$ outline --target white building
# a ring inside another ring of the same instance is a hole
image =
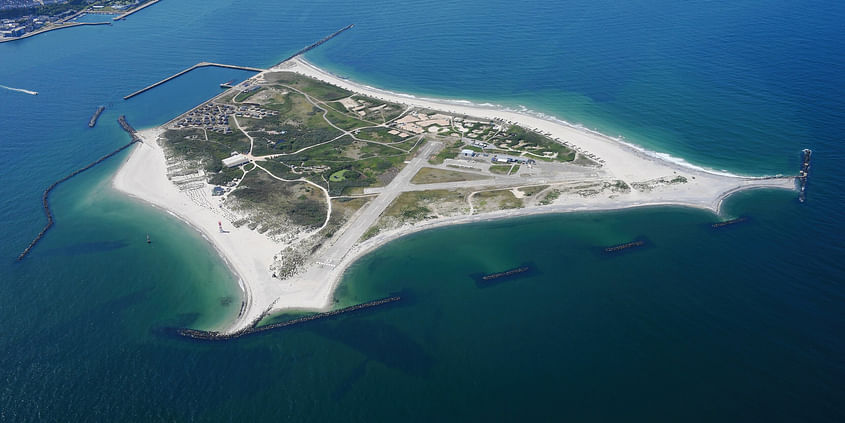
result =
[[[223,165],[228,168],[236,167],[249,162],[249,159],[245,155],[241,154],[235,154],[228,158],[222,160]]]

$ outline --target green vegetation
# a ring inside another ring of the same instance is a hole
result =
[[[367,122],[361,120],[339,112],[334,110],[329,109],[326,116],[334,125],[341,128],[345,130],[351,130],[367,126],[371,126],[374,124]]]
[[[491,165],[488,170],[492,173],[507,175],[512,173],[516,173],[519,169],[520,165]]]
[[[338,171],[331,174],[329,178],[330,183],[331,182],[340,182],[346,180],[345,174],[349,172],[349,169],[343,169]]]
[[[183,129],[181,130],[167,130],[164,134],[166,151],[179,156],[186,160],[200,164],[205,170],[211,173],[217,173],[223,170],[221,160],[231,156],[232,151],[249,152],[249,141],[243,134],[237,133],[226,135],[208,131],[208,141],[205,140],[205,135],[201,129]]]
[[[502,190],[486,191],[478,192],[473,196],[473,200],[476,207],[482,211],[493,211],[498,210],[520,208],[524,206],[523,201],[515,197],[513,193],[507,189]]]
[[[364,241],[373,237],[379,233],[380,231],[379,225],[375,224],[366,230],[364,234],[362,234],[361,241]]]
[[[376,128],[368,128],[360,130],[356,135],[359,138],[370,140],[383,143],[401,143],[405,140],[397,135],[389,134],[390,129],[382,127],[378,127]]]
[[[465,195],[463,192],[450,190],[429,190],[425,191],[416,191],[404,192],[398,196],[390,206],[384,211],[384,216],[393,217],[398,217],[405,221],[416,221],[425,218],[431,211],[431,205],[441,203],[445,203],[457,201],[464,204],[465,200]]]
[[[558,199],[561,193],[558,189],[553,189],[553,190],[546,194],[539,204],[542,205],[548,205],[552,203],[557,199]]]
[[[413,184],[426,184],[448,182],[452,182],[476,180],[491,179],[487,176],[463,172],[424,167],[409,181]]]
[[[285,72],[274,72],[266,75],[268,81],[292,87],[305,93],[314,98],[325,101],[334,101],[342,98],[349,97],[352,93],[341,88],[312,79],[308,77],[293,73]]]
[[[617,180],[611,185],[610,186],[613,191],[622,192],[627,192],[631,190],[630,186],[625,182],[621,180]]]
[[[399,104],[386,102],[382,100],[356,94],[354,97],[357,101],[367,103],[372,107],[377,107],[383,104],[386,106],[377,111],[371,112],[369,110],[365,118],[382,123],[392,120],[402,114],[405,109],[402,105]]]
[[[239,168],[223,168],[222,171],[214,175],[210,178],[208,182],[213,185],[224,185],[235,179],[243,176],[244,172]]]
[[[573,164],[584,166],[595,166],[599,164],[597,163],[588,157],[583,155],[584,154],[577,154],[576,158],[573,162]]]
[[[332,196],[348,194],[348,188],[376,186],[387,183],[392,179],[402,166],[407,154],[401,151],[376,144],[354,141],[349,137],[344,137],[334,142],[318,146],[295,155],[283,156],[276,159],[276,161],[304,172],[296,177],[311,176],[311,181],[326,186],[325,178],[328,182],[328,188]]]
[[[676,184],[687,183],[688,181],[686,177],[678,175],[671,179],[667,177],[663,177],[646,181],[638,182],[634,182],[630,184],[631,187],[639,191],[643,191],[647,192],[657,187],[665,185],[671,185]]]
[[[252,222],[266,228],[279,229],[280,225],[284,223],[284,219],[277,219],[279,216],[298,226],[311,227],[320,227],[325,220],[327,212],[325,198],[322,191],[305,183],[287,182],[279,181],[272,178],[267,173],[258,169],[247,174],[236,190],[231,193],[242,205],[256,212]]]
[[[526,196],[532,196],[540,192],[549,187],[549,185],[540,185],[538,186],[524,187],[517,189],[520,191]]]
[[[516,125],[512,125],[504,132],[492,138],[490,142],[496,144],[504,144],[516,151],[510,151],[509,154],[516,152],[523,152],[530,153],[530,156],[540,160],[549,161],[570,162],[575,160],[576,152],[569,148],[544,135],[531,131],[525,129]],[[487,149],[486,152],[493,152],[493,149]]]
[[[234,102],[238,102],[239,103],[244,101],[261,91],[262,91],[266,88],[261,88],[248,92],[241,92],[237,94],[234,98]]]
[[[452,158],[456,157],[464,146],[464,144],[461,140],[457,140],[452,144],[445,147],[436,155],[429,159],[429,163],[436,165],[442,164],[446,158]]]
[[[332,199],[332,213],[328,225],[320,232],[324,238],[332,238],[337,230],[339,230],[349,219],[354,213],[369,202],[372,199],[368,197],[362,197],[360,198],[338,198]]]

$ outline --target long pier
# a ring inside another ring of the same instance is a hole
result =
[[[264,315],[255,321],[253,325],[240,331],[228,334],[212,331],[206,331],[191,329],[177,329],[176,333],[182,336],[198,340],[213,341],[221,341],[233,339],[248,335],[280,328],[301,324],[307,322],[339,315],[384,305],[402,300],[400,296],[393,296],[328,312],[314,314],[283,322],[276,323],[260,327],[256,327],[256,325]]]
[[[132,135],[132,140],[127,144],[102,157],[82,168],[76,170],[51,184],[43,193],[42,198],[42,205],[47,219],[47,223],[44,227],[27,247],[23,251],[18,257],[17,261],[23,260],[44,236],[49,229],[53,226],[54,222],[53,216],[49,204],[49,193],[60,184],[87,170],[92,168],[141,140],[136,134],[134,129],[126,122],[125,115],[119,118],[120,125]]]
[[[244,66],[232,65],[208,62],[200,62],[192,66],[166,78],[123,97],[124,101],[152,89],[181,76],[195,69],[205,67],[216,67],[249,71],[258,72],[262,72],[266,69]]]
[[[312,44],[303,48],[287,58],[278,63],[276,66],[280,65],[288,61],[313,49],[330,40],[345,31],[354,27],[354,24],[351,24],[335,32]]]
[[[115,21],[122,20],[131,15],[141,10],[154,4],[159,2],[161,0],[153,0],[133,9],[122,14],[112,19]]]

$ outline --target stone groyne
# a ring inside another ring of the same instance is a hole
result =
[[[248,335],[291,326],[301,324],[307,322],[339,315],[380,306],[399,301],[402,298],[398,296],[393,296],[327,312],[313,314],[282,322],[275,323],[258,327],[257,324],[267,313],[262,314],[251,326],[236,332],[230,333],[225,333],[182,328],[176,330],[176,333],[181,336],[193,339],[207,341],[221,341],[233,339]]]
[[[620,252],[634,248],[641,247],[645,245],[645,241],[639,240],[603,248],[604,253],[616,253]]]
[[[54,223],[53,215],[49,205],[49,194],[60,184],[87,170],[92,168],[141,140],[136,134],[134,128],[130,126],[123,115],[119,119],[121,126],[131,135],[132,139],[129,143],[100,158],[84,167],[76,170],[51,184],[42,194],[42,205],[47,219],[47,223],[44,227],[18,257],[17,261],[22,261],[41,240]]]

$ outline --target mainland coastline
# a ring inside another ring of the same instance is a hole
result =
[[[251,78],[259,78],[267,72],[290,72],[309,77],[366,96],[403,105],[492,120],[509,122],[565,140],[578,151],[602,159],[603,171],[625,181],[646,181],[673,175],[683,176],[689,182],[648,191],[606,196],[565,198],[553,204],[440,218],[406,225],[381,232],[346,249],[330,266],[312,265],[308,271],[284,280],[277,279],[268,268],[283,244],[244,226],[239,227],[212,208],[201,206],[183,193],[168,179],[165,153],[158,141],[164,132],[163,126],[138,132],[144,142],[135,147],[114,177],[113,185],[117,190],[163,209],[194,227],[212,244],[238,279],[244,296],[241,315],[222,331],[233,334],[265,315],[292,309],[326,310],[331,305],[332,295],[349,266],[364,255],[393,240],[412,233],[436,227],[538,214],[609,210],[637,207],[673,205],[700,208],[720,214],[722,201],[736,191],[759,188],[795,189],[795,178],[735,176],[674,162],[621,141],[556,119],[532,115],[516,111],[455,101],[422,98],[381,90],[338,77],[311,64],[299,57]],[[418,151],[416,159],[425,159],[427,152]],[[225,232],[219,230],[218,221]]]

